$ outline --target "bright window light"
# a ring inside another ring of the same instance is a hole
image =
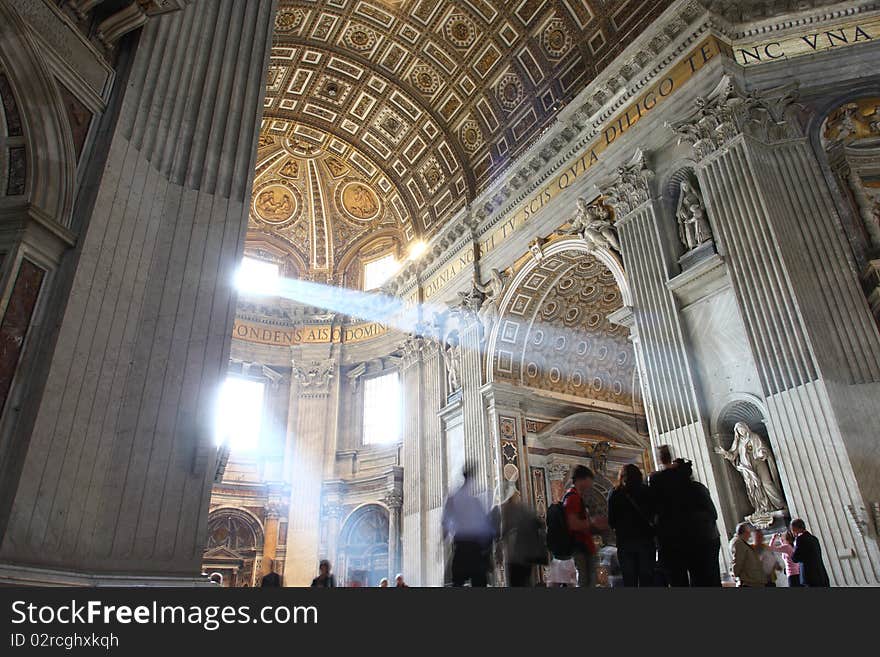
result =
[[[389,254],[376,260],[366,263],[364,267],[364,291],[373,290],[380,287],[399,271],[400,265],[393,254]]]
[[[273,263],[245,256],[236,276],[236,285],[239,290],[256,294],[274,294],[278,292],[280,278],[278,265]]]
[[[238,453],[254,452],[258,447],[261,426],[265,383],[234,376],[229,376],[221,386],[216,415],[216,440],[218,444],[228,444],[231,452]]]
[[[396,372],[368,379],[364,383],[363,441],[365,445],[386,444],[398,443],[401,439],[401,393],[398,373]]]

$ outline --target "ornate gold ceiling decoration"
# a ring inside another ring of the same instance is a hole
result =
[[[260,252],[286,264],[286,274],[341,284],[345,266],[351,262],[353,251],[381,240],[384,251],[396,247],[398,251],[413,235],[408,213],[397,188],[374,162],[358,149],[326,132],[294,122],[276,119],[265,121],[260,137],[247,246],[249,253]]]
[[[586,399],[621,409],[636,409],[633,387],[635,360],[627,330],[610,322],[607,317],[624,304],[612,272],[592,256],[572,251],[545,258],[525,279],[516,291],[513,302],[500,319],[500,332],[493,359],[494,379]]]
[[[410,0],[281,0],[270,62],[265,114],[269,121],[287,121],[324,132],[350,144],[380,167],[383,176],[398,189],[414,235],[427,235],[479,193],[506,166],[533,142],[559,109],[592,80],[630,41],[671,4],[671,0],[524,0],[517,2]]]

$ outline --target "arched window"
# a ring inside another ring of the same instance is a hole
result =
[[[364,281],[363,290],[368,291],[378,289],[400,270],[400,264],[393,253],[389,253],[385,255],[364,264],[363,281]]]

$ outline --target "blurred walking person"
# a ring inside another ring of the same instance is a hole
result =
[[[656,562],[655,532],[652,521],[653,515],[653,505],[649,489],[644,483],[641,470],[635,464],[627,464],[621,468],[616,487],[611,492],[608,497],[608,522],[610,527],[615,530],[617,542],[617,557],[623,580],[624,587],[649,587],[654,585]]]
[[[320,561],[319,566],[319,575],[311,582],[311,587],[318,588],[336,588],[336,582],[335,578],[331,573],[331,565],[329,561],[325,559]]]
[[[463,472],[464,481],[461,487],[449,495],[444,506],[441,522],[444,538],[451,538],[453,544],[452,569],[452,585],[459,588],[469,581],[472,587],[487,587],[491,556],[491,549],[495,534],[491,521],[482,501],[474,493],[474,478],[472,468],[466,467]]]
[[[504,499],[499,508],[500,534],[509,587],[531,587],[534,565],[547,565],[546,537],[543,528],[543,524],[534,511],[522,503],[521,495],[514,485],[508,484]]]
[[[281,587],[282,583],[280,575],[274,571],[274,560],[270,558],[266,558],[265,564],[269,572],[261,578],[261,587]]]
[[[778,559],[775,552],[765,543],[763,531],[756,528],[753,532],[753,547],[757,554],[762,565],[766,579],[766,586],[775,588],[776,584],[777,572],[781,570]]]

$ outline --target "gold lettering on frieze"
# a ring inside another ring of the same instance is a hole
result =
[[[354,343],[372,339],[385,335],[389,330],[388,326],[378,323],[369,323],[340,327],[331,327],[324,325],[306,325],[293,328],[277,329],[267,327],[257,324],[236,319],[233,328],[233,338],[240,340],[269,346],[286,347],[307,344],[321,344]]]
[[[872,41],[880,36],[880,18],[858,21],[850,21],[843,23],[836,23],[824,29],[814,29],[777,39],[735,45],[733,50],[736,61],[741,65],[746,67],[774,61],[789,59],[818,52],[829,51]]]
[[[671,96],[720,53],[732,58],[732,51],[729,45],[712,36],[705,40],[626,108],[609,120],[586,150],[551,181],[512,210],[509,216],[505,217],[496,228],[477,244],[477,248],[481,257],[491,252],[508,237],[517,231],[561,193],[573,184],[599,162],[603,153],[622,136]],[[456,255],[448,266],[430,278],[424,285],[424,299],[431,298],[443,289],[463,267],[462,258],[470,256],[469,263],[473,260],[473,249],[468,245]]]

